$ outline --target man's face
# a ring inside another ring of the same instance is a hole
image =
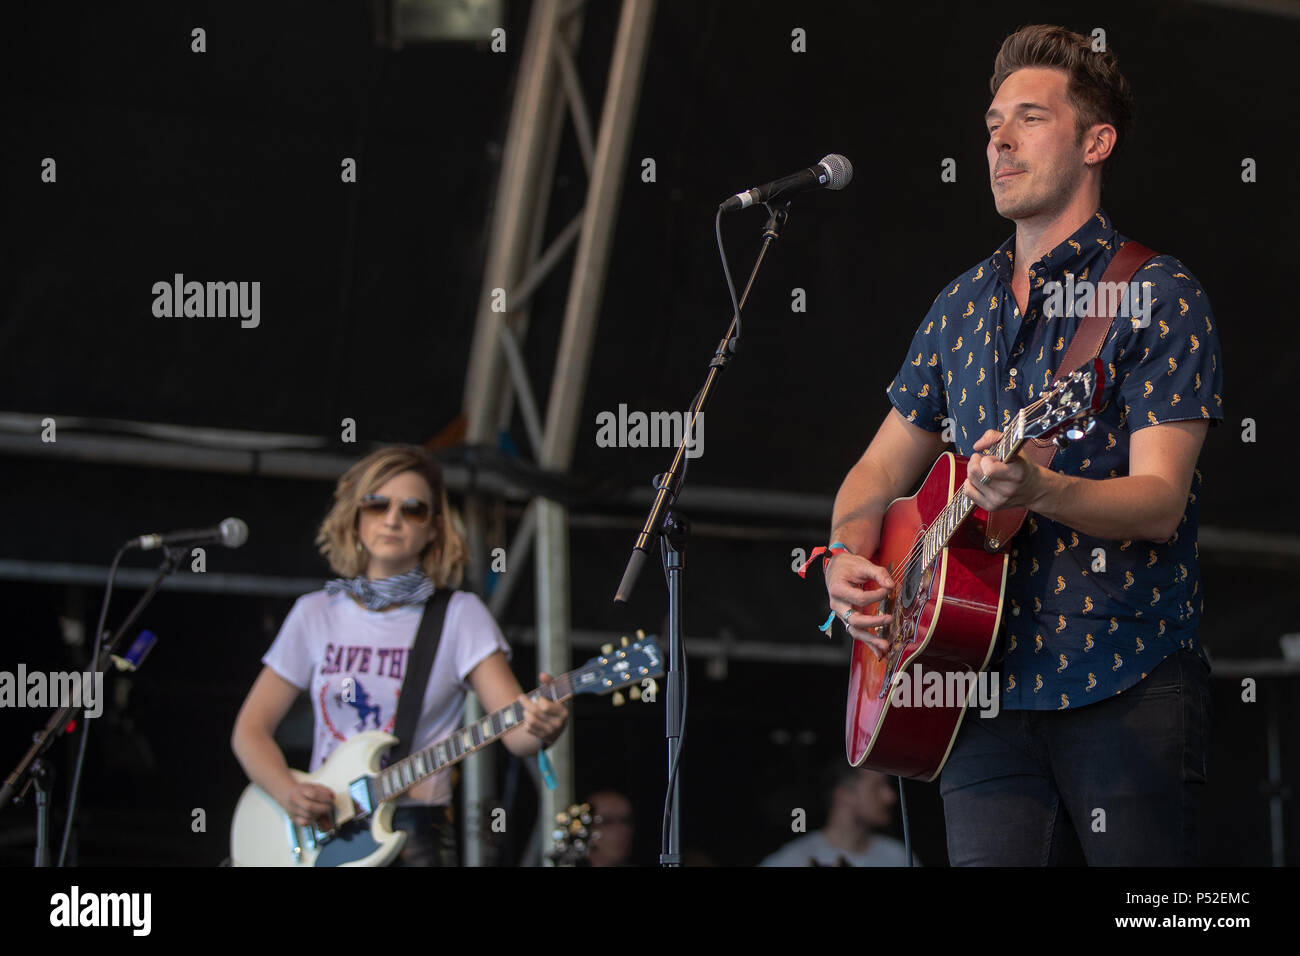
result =
[[[999,88],[985,117],[989,140],[986,150],[995,205],[1000,215],[1013,220],[1052,217],[1064,209],[1077,192],[1084,177],[1084,148],[1076,136],[1074,110],[1066,98],[1067,76],[1064,71],[1047,68],[1026,68],[1011,73]]]
[[[851,780],[843,783],[841,787],[843,801],[860,824],[873,829],[879,829],[889,826],[892,816],[892,808],[898,799],[889,777],[876,771],[862,769],[858,771]]]
[[[600,838],[591,842],[588,854],[590,865],[594,867],[618,866],[627,862],[632,853],[634,832],[632,824],[632,805],[623,795],[612,792],[601,792],[592,795],[589,801],[593,812],[601,817]]]

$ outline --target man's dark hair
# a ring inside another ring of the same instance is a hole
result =
[[[1134,125],[1135,102],[1130,85],[1120,71],[1117,58],[1107,45],[1103,51],[1095,52],[1090,38],[1058,26],[1050,25],[1032,25],[1023,27],[1005,39],[996,57],[990,84],[991,93],[995,95],[1008,76],[1017,70],[1036,67],[1059,69],[1067,74],[1067,98],[1076,113],[1076,141],[1080,143],[1086,130],[1095,124],[1108,123],[1116,128],[1117,136],[1110,156],[1102,165],[1103,179],[1113,166],[1120,151],[1126,146]]]
[[[849,763],[842,754],[823,765],[820,780],[822,795],[822,801],[828,820],[830,811],[834,805],[834,792],[842,786],[850,787],[854,784],[862,771]]]

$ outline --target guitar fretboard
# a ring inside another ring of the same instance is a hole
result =
[[[931,524],[924,534],[921,547],[922,572],[929,567],[977,505],[959,489]],[[1040,404],[1036,402],[1021,410],[996,444],[983,453],[1004,462],[1015,456],[1023,444],[1026,413]]]
[[[1014,457],[1026,439],[1027,428],[1033,440],[1041,441],[1068,422],[1076,420],[1097,409],[1101,399],[1104,372],[1100,360],[1093,358],[1091,371],[1084,365],[1055,384],[1050,391],[1021,409],[997,442],[983,453],[1004,462]],[[930,567],[976,505],[964,492],[957,490],[927,529],[920,543],[907,558],[908,570],[919,559],[922,573]]]
[[[491,743],[524,722],[524,706],[517,700],[510,705],[457,730],[430,746],[391,764],[380,771],[375,779],[380,801],[393,800],[427,778]],[[534,700],[543,699],[560,702],[574,696],[574,685],[582,686],[594,679],[594,668],[585,666],[556,678],[553,683],[541,685],[527,696]]]

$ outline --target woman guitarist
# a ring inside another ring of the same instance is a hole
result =
[[[321,590],[300,597],[284,622],[237,717],[231,747],[249,778],[280,804],[300,826],[321,818],[333,805],[333,795],[323,785],[296,781],[273,734],[300,693],[309,692],[315,720],[310,770],[315,772],[341,742],[364,730],[392,731],[406,661],[426,602],[437,588],[455,588],[461,581],[467,557],[466,542],[453,523],[440,467],[428,453],[414,446],[389,446],[367,456],[342,475],[334,492],[334,504],[320,527],[316,542],[338,577]],[[525,712],[524,723],[501,738],[511,753],[525,757],[554,742],[565,728],[568,714],[564,704],[526,697],[507,663],[508,647],[484,603],[470,592],[458,591],[451,596],[411,748],[424,747],[457,728],[467,690],[471,688],[489,713],[519,701]],[[421,783],[398,802],[392,826],[408,833],[396,865],[455,866],[458,859],[454,827],[450,825],[451,779],[446,770]]]

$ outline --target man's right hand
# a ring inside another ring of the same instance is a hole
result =
[[[327,786],[296,780],[286,792],[285,799],[280,801],[294,823],[303,826],[313,823],[328,828],[334,825],[329,815],[334,805],[334,794]]]
[[[849,620],[848,629],[853,638],[868,644],[879,660],[888,649],[888,641],[878,636],[877,629],[891,620],[893,615],[884,614],[870,615],[864,613],[864,608],[883,599],[894,586],[894,581],[885,568],[874,564],[865,558],[842,551],[832,558],[825,574],[830,608],[843,624],[845,610],[851,607],[854,611]]]

